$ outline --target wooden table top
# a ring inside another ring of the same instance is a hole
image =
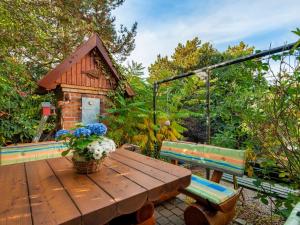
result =
[[[187,187],[190,183],[191,171],[171,164],[122,149],[118,150],[105,159],[99,172],[87,175],[81,175],[76,173],[73,168],[72,162],[67,158],[63,157],[3,166],[0,167],[0,225],[33,224],[86,224],[90,225],[97,224],[104,224],[117,216],[134,212],[141,208],[147,200],[152,201],[158,200],[161,195],[178,189]]]

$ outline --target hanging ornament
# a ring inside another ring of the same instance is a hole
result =
[[[170,126],[171,124],[170,120],[166,120],[164,124],[166,126]]]

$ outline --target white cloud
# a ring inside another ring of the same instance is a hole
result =
[[[139,24],[136,40],[136,47],[129,59],[134,61],[141,62],[147,67],[156,59],[157,54],[170,55],[179,42],[183,42],[197,36],[204,41],[209,41],[216,45],[232,44],[232,42],[241,41],[252,36],[256,36],[281,29],[285,29],[287,33],[296,26],[300,24],[300,5],[297,0],[245,0],[235,1],[231,0],[217,1],[208,1],[206,10],[199,8],[200,6],[195,3],[195,7],[189,13],[179,14],[178,13],[162,21],[158,22],[161,15],[156,15],[155,17],[147,16],[143,17],[143,14],[147,15],[147,9],[149,6],[149,2],[144,4],[140,1],[128,0],[128,4],[125,2],[124,8],[120,7],[117,12],[117,18],[119,22],[127,24],[136,20]],[[274,37],[275,42],[291,41],[282,39],[291,36],[286,34],[280,34],[279,37]],[[159,1],[155,4],[160,4]],[[153,23],[150,22],[153,18]],[[274,40],[267,40],[271,42]]]

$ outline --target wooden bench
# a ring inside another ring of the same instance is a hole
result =
[[[61,152],[67,149],[67,146],[63,143],[65,142],[47,141],[49,142],[30,143],[14,145],[11,145],[6,147],[0,148],[0,165],[4,165],[33,161],[50,158],[54,158],[59,157],[61,156]]]
[[[263,193],[277,196],[283,199],[287,198],[289,194],[298,195],[296,196],[300,195],[300,191],[289,188],[288,187],[277,184],[272,184],[266,181],[262,182],[260,186],[258,187],[253,183],[257,180],[256,179],[245,176],[241,177],[237,177],[236,181],[238,185],[238,186],[247,188],[248,189]],[[232,183],[234,183],[234,181],[233,177],[229,174],[224,173],[222,177],[222,180]]]
[[[187,225],[194,225],[198,224],[205,225],[225,225],[229,223],[234,216],[235,211],[235,207],[240,191],[220,184],[219,183],[224,172],[236,176],[241,176],[244,174],[245,164],[245,151],[241,150],[230,149],[207,145],[198,144],[187,142],[176,142],[164,141],[161,148],[160,155],[174,160],[178,160],[182,161],[214,170],[210,180],[205,179],[196,175],[192,175],[190,186],[183,190],[181,192],[195,199],[196,203],[191,205],[185,210],[184,217]]]
[[[298,202],[298,203],[292,211],[290,215],[284,225],[299,225],[300,223],[300,202]]]

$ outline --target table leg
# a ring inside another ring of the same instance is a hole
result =
[[[142,208],[137,211],[136,214],[136,220],[138,224],[140,224],[149,219],[151,219],[152,216],[153,218],[154,210],[154,204],[152,202],[148,201],[147,201]]]
[[[120,216],[116,218],[109,222],[109,225],[129,225],[133,224],[142,225],[153,225],[155,224],[154,213],[154,205],[152,202],[148,201],[140,208],[140,209],[133,213],[125,215]]]
[[[143,222],[138,224],[139,225],[155,225],[155,219],[153,215],[152,217]]]

